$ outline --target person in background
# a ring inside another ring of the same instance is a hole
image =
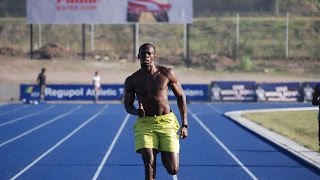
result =
[[[101,79],[98,71],[97,70],[94,74],[92,82],[93,82],[95,99],[94,102],[97,103],[98,103],[99,98],[99,94],[101,87],[100,81]]]
[[[156,53],[156,48],[151,44],[147,43],[140,46],[138,57],[140,61],[141,68],[126,79],[125,82],[124,105],[127,112],[138,117],[134,126],[135,140],[135,148],[136,152],[141,154],[142,159],[144,163],[145,175],[145,179],[156,179],[156,163],[157,155],[160,151],[162,162],[168,173],[172,175],[177,174],[179,167],[179,152],[180,148],[178,131],[180,128],[180,138],[185,139],[188,135],[188,125],[187,116],[186,97],[181,85],[178,81],[176,76],[172,69],[163,66],[155,65]],[[170,108],[168,97],[168,88],[170,87],[177,99],[177,103],[181,117],[182,125],[180,126],[177,118]],[[136,96],[139,107],[135,107],[134,103]]]
[[[318,119],[318,135],[319,147],[320,145],[320,83],[318,83],[315,87],[312,100],[312,105],[317,105],[319,106]]]
[[[45,99],[45,95],[46,81],[46,77],[45,73],[46,69],[44,68],[42,68],[40,73],[38,75],[37,79],[37,83],[39,87],[40,91],[40,101],[44,101]]]

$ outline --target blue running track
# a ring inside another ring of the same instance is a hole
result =
[[[126,114],[122,104],[41,104],[37,105],[15,104],[0,105],[0,180],[15,179],[55,179],[59,180],[66,179],[75,179],[79,180],[96,179],[125,180],[130,179],[144,179],[144,169],[140,155],[135,153],[134,148],[133,126],[136,117]],[[300,180],[304,179],[313,180],[320,180],[320,171],[288,153],[270,142],[246,129],[224,116],[225,112],[238,110],[297,107],[307,107],[311,105],[300,103],[193,103],[188,105],[188,118],[190,126],[188,139],[181,140],[180,165],[180,172],[175,176],[170,176],[163,167],[159,155],[157,162],[157,180],[197,180],[226,179],[230,180],[239,179],[263,179],[270,180],[281,179]],[[180,120],[177,104],[172,104],[172,109]]]

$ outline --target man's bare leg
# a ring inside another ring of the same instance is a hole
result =
[[[174,175],[177,174],[177,173],[179,169],[179,153],[167,152],[161,152],[161,156],[162,162],[167,171],[170,175]]]
[[[156,175],[156,165],[157,151],[156,149],[144,148],[146,149],[141,149],[140,152],[141,153],[144,164],[145,170],[145,180],[151,180],[155,179]]]

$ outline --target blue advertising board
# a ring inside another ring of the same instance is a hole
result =
[[[208,89],[209,88],[207,84],[183,84],[182,87],[186,96],[187,100],[194,101],[207,101],[209,100],[209,96]],[[175,98],[174,94],[173,94],[172,90],[169,89],[169,93],[168,91],[169,96],[169,100],[174,100]]]
[[[300,100],[300,92],[299,94],[300,83],[298,82],[283,82],[278,83],[265,83],[257,84],[256,92],[257,96],[257,101],[263,101],[282,102],[296,102]]]
[[[92,85],[84,84],[71,85],[55,84],[50,84],[46,86],[45,93],[45,101],[56,101],[63,100],[61,101],[76,100],[94,100],[94,89]],[[207,101],[209,98],[208,91],[208,85],[204,84],[188,84],[186,85],[182,85],[183,88],[188,100],[192,100]],[[124,93],[124,88],[123,84],[111,84],[109,85],[103,84],[100,91],[99,96],[99,100],[103,101],[104,100],[122,100]],[[30,100],[39,100],[39,95],[40,95],[38,86],[34,84],[22,84],[20,87],[20,99]],[[173,92],[169,89],[169,99],[171,100],[175,99]]]
[[[257,101],[290,102],[303,101],[307,102],[312,100],[312,97],[315,86],[320,82],[302,82],[304,83],[294,82],[268,83],[257,83],[253,81],[213,81],[210,85],[204,84],[184,84],[182,86],[188,101],[206,101],[210,100],[215,101]],[[45,100],[49,101],[66,100],[83,100],[87,101],[94,100],[94,90],[92,85],[86,84],[69,85],[59,84],[48,84],[45,90]],[[103,84],[100,91],[99,100],[123,100],[124,88],[123,84]],[[38,101],[40,95],[39,90],[39,86],[34,84],[22,84],[20,87],[20,99],[30,101]],[[175,96],[169,87],[169,100],[175,100]]]
[[[26,84],[22,84],[21,86],[20,84],[20,100],[26,101],[30,101],[39,100],[40,98],[40,87],[37,85]]]
[[[313,95],[316,85],[320,83],[320,82],[303,82],[300,87],[301,99],[302,101],[307,102],[311,102],[313,97]]]
[[[94,100],[94,89],[92,85],[66,85],[56,84],[46,85],[45,94],[45,100],[51,101],[60,100]],[[101,85],[101,89],[99,93],[99,100],[121,100],[123,96],[123,89],[124,91],[123,85],[117,84],[112,84],[110,85]],[[21,100],[25,99],[30,100],[39,100],[39,87],[36,85],[21,84],[20,89],[20,96]]]
[[[213,81],[211,84],[210,88],[211,94],[211,100],[214,101],[255,101],[255,82],[253,81]]]

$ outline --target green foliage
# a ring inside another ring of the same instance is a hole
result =
[[[315,21],[312,23],[312,27],[314,31],[314,32],[319,33],[320,33],[320,21]],[[320,1],[320,0],[319,0],[319,1]]]
[[[218,61],[211,57],[224,56],[234,60],[239,56],[239,64],[236,68],[248,71],[257,68],[253,66],[255,60],[267,59],[274,60],[285,58],[286,28],[286,21],[285,17],[240,17],[240,37],[239,52],[236,42],[236,17],[218,17],[214,18],[202,18],[194,19],[194,23],[190,25],[189,44],[189,54],[191,59],[197,59],[196,63],[202,65],[205,61],[212,66]],[[320,22],[319,18],[314,18],[296,17],[294,16],[290,18],[289,31],[289,57],[299,59],[319,59],[320,55],[318,48],[320,45],[320,38],[319,34],[320,26]],[[184,50],[183,33],[184,29],[184,25],[160,24],[145,24],[140,26],[139,33],[139,44],[146,42],[154,43],[161,54],[161,56],[171,60],[172,64],[180,64]],[[132,59],[134,49],[133,42],[134,34],[132,25],[102,25],[95,25],[94,40],[96,51],[103,51],[107,54],[112,53],[115,58],[123,57],[128,59]],[[41,25],[42,45],[52,42],[60,44],[64,47],[74,52],[81,52],[82,46],[82,39],[81,25],[56,24],[52,25]],[[18,47],[26,51],[29,51],[29,27],[26,23],[25,19],[7,18],[0,18],[0,46]],[[90,25],[86,25],[86,50],[91,51],[91,29]],[[39,46],[39,26],[34,24],[34,46],[36,50]]]
[[[243,56],[245,57],[241,57],[240,62],[240,69],[244,71],[251,71],[253,64],[250,57],[248,56]]]

